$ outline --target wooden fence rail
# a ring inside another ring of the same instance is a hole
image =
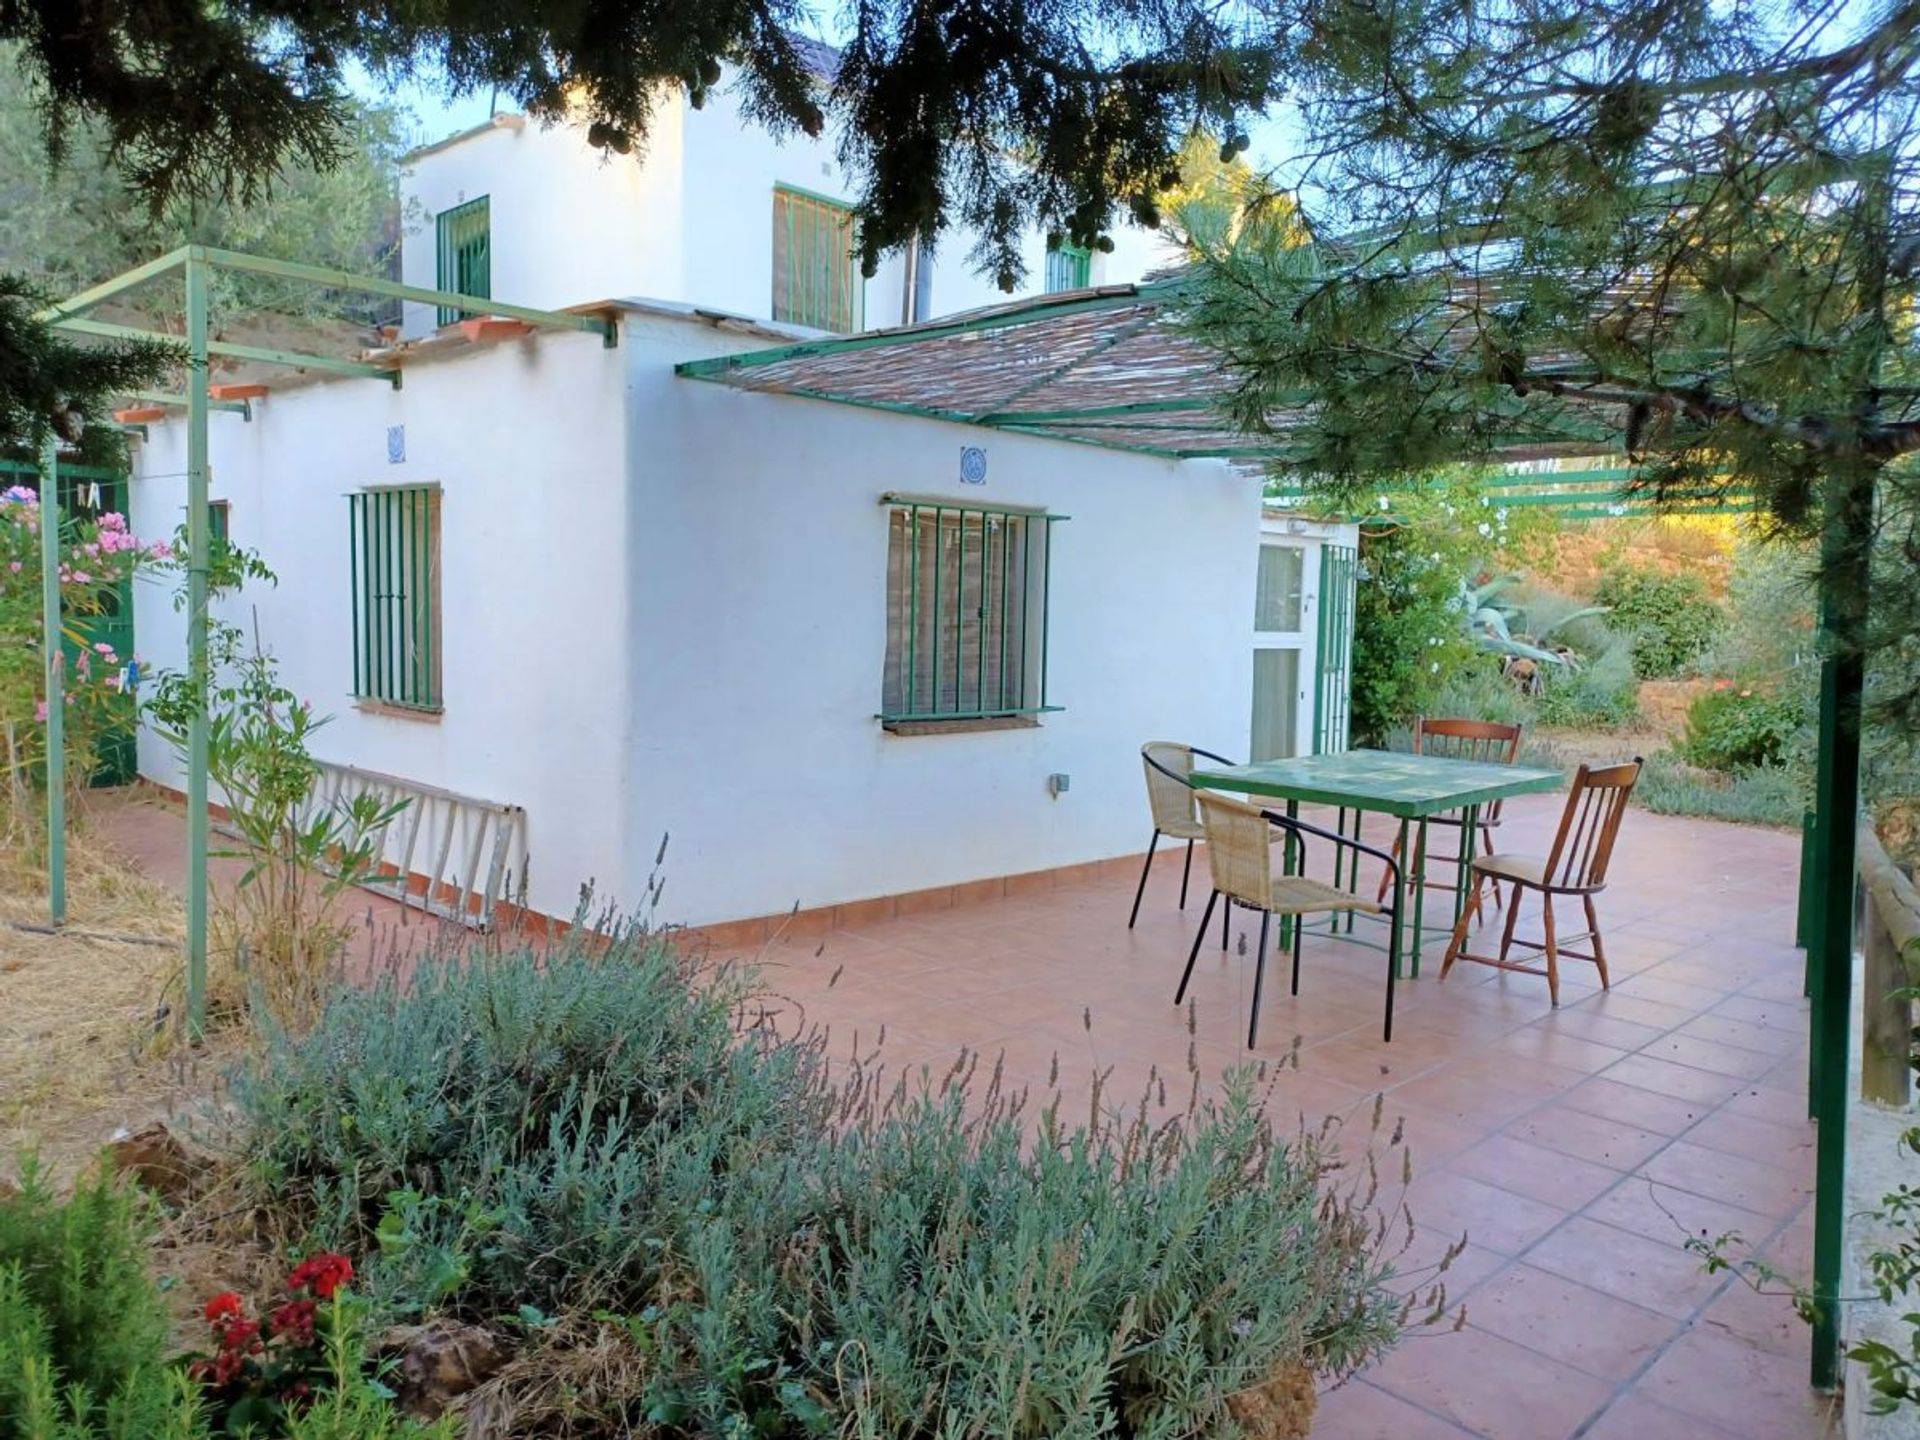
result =
[[[1913,1002],[1916,987],[1920,987],[1920,891],[1886,854],[1870,826],[1861,827],[1858,843],[1860,942],[1863,949],[1861,1098],[1886,1106],[1906,1107],[1912,1102]]]

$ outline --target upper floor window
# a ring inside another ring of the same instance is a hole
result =
[[[1063,243],[1049,248],[1046,256],[1045,291],[1049,293],[1085,288],[1090,285],[1091,254],[1086,248]]]
[[[854,213],[849,205],[789,187],[777,186],[773,196],[772,315],[777,320],[846,334],[863,328],[864,288],[854,252]]]
[[[490,201],[486,195],[439,213],[436,218],[436,289],[482,298],[490,298]],[[437,312],[437,323],[443,327],[466,317],[459,311],[441,306]]]

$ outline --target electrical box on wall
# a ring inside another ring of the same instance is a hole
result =
[[[1052,773],[1047,778],[1047,788],[1050,795],[1056,798],[1070,790],[1070,775],[1066,773]]]

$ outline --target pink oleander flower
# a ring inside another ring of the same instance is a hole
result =
[[[23,570],[22,562],[16,560],[9,563],[9,569],[11,573],[19,573]]]
[[[36,701],[35,712],[35,722],[44,724],[48,718],[48,708],[45,700]]]
[[[127,523],[125,518],[120,512],[106,512],[99,517],[98,525],[104,531],[125,531]]]
[[[109,659],[114,658],[114,648],[109,642],[102,641],[93,643],[93,651]]]

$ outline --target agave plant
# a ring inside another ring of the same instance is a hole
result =
[[[1463,607],[1471,640],[1478,649],[1514,659],[1577,670],[1582,657],[1568,645],[1553,643],[1552,637],[1577,621],[1607,613],[1608,606],[1589,606],[1576,609],[1536,627],[1528,607],[1502,597],[1502,592],[1519,583],[1520,577],[1509,573],[1463,588]]]

